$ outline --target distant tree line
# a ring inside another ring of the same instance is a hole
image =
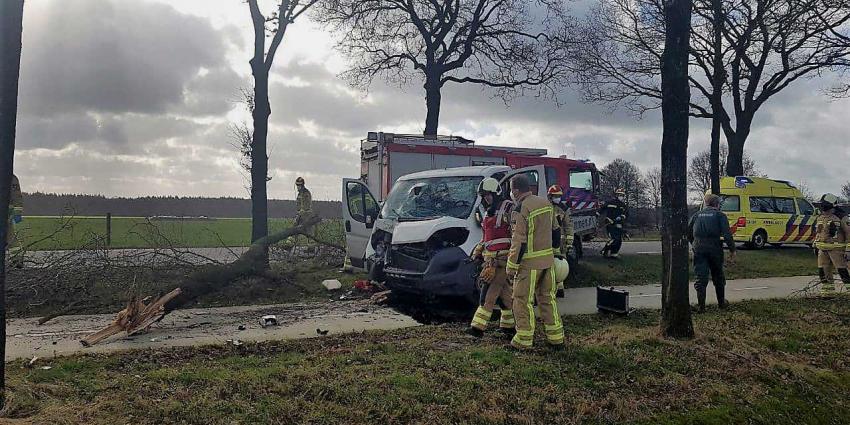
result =
[[[216,198],[192,197],[171,197],[109,198],[99,195],[57,194],[39,193],[24,193],[25,211],[26,215],[43,216],[73,215],[78,216],[102,216],[109,212],[116,216],[146,217],[153,216],[204,216],[216,218],[251,218],[251,201],[246,199],[222,197]],[[291,200],[269,200],[269,218],[293,218],[296,214],[296,203]],[[316,214],[323,218],[331,219],[341,217],[339,201],[314,201],[313,208]]]

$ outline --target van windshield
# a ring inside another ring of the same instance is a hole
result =
[[[382,217],[402,221],[416,221],[432,219],[446,216],[464,219],[468,217],[477,198],[477,188],[483,177],[477,176],[457,176],[455,177],[442,177],[415,179],[398,181],[390,192],[382,209]]]

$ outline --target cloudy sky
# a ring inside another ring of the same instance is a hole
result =
[[[16,161],[16,170],[26,191],[103,194],[109,196],[173,195],[186,196],[247,196],[245,179],[238,166],[238,156],[229,136],[229,125],[250,119],[239,102],[239,87],[250,87],[251,24],[247,6],[241,0],[39,0],[26,2]],[[359,141],[370,131],[421,133],[424,125],[424,103],[420,84],[404,88],[375,84],[368,93],[356,92],[336,77],[346,66],[330,35],[306,19],[297,22],[285,39],[275,63],[271,87],[270,198],[293,198],[293,178],[302,174],[317,199],[339,199],[340,178],[355,176],[359,173]],[[534,99],[520,99],[507,106],[476,85],[447,85],[444,90],[440,133],[462,135],[484,144],[545,147],[551,154],[590,159],[601,166],[616,158],[628,159],[644,169],[660,165],[660,116],[652,113],[639,120],[627,114],[608,111],[607,107],[581,104],[569,89],[564,90],[561,107]],[[759,114],[747,149],[761,170],[772,177],[804,182],[816,192],[839,190],[842,181],[850,180],[849,101],[828,101],[821,93],[822,81],[805,81],[780,94]],[[690,153],[696,153],[708,147],[707,123],[693,120]]]

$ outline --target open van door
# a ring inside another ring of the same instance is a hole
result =
[[[546,180],[545,168],[542,164],[537,166],[531,166],[509,171],[503,178],[500,183],[504,196],[509,196],[510,190],[509,185],[510,179],[517,175],[524,174],[528,177],[530,184],[532,193],[545,198],[547,197],[548,189],[549,186]]]
[[[364,269],[365,259],[365,253],[372,233],[372,229],[379,213],[379,206],[371,192],[364,182],[356,179],[343,179],[342,192],[342,212],[343,222],[346,238],[346,244],[347,252],[353,267]]]

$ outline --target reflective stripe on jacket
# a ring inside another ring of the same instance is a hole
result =
[[[518,199],[512,215],[512,239],[508,261],[508,268],[517,269],[521,266],[529,269],[540,270],[552,267],[554,263],[554,251],[552,247],[552,232],[559,228],[554,216],[553,205],[546,199],[529,194]]]
[[[845,216],[842,220],[834,214],[825,214],[819,216],[816,221],[816,235],[814,245],[817,249],[826,251],[841,250],[850,251],[850,216]]]

